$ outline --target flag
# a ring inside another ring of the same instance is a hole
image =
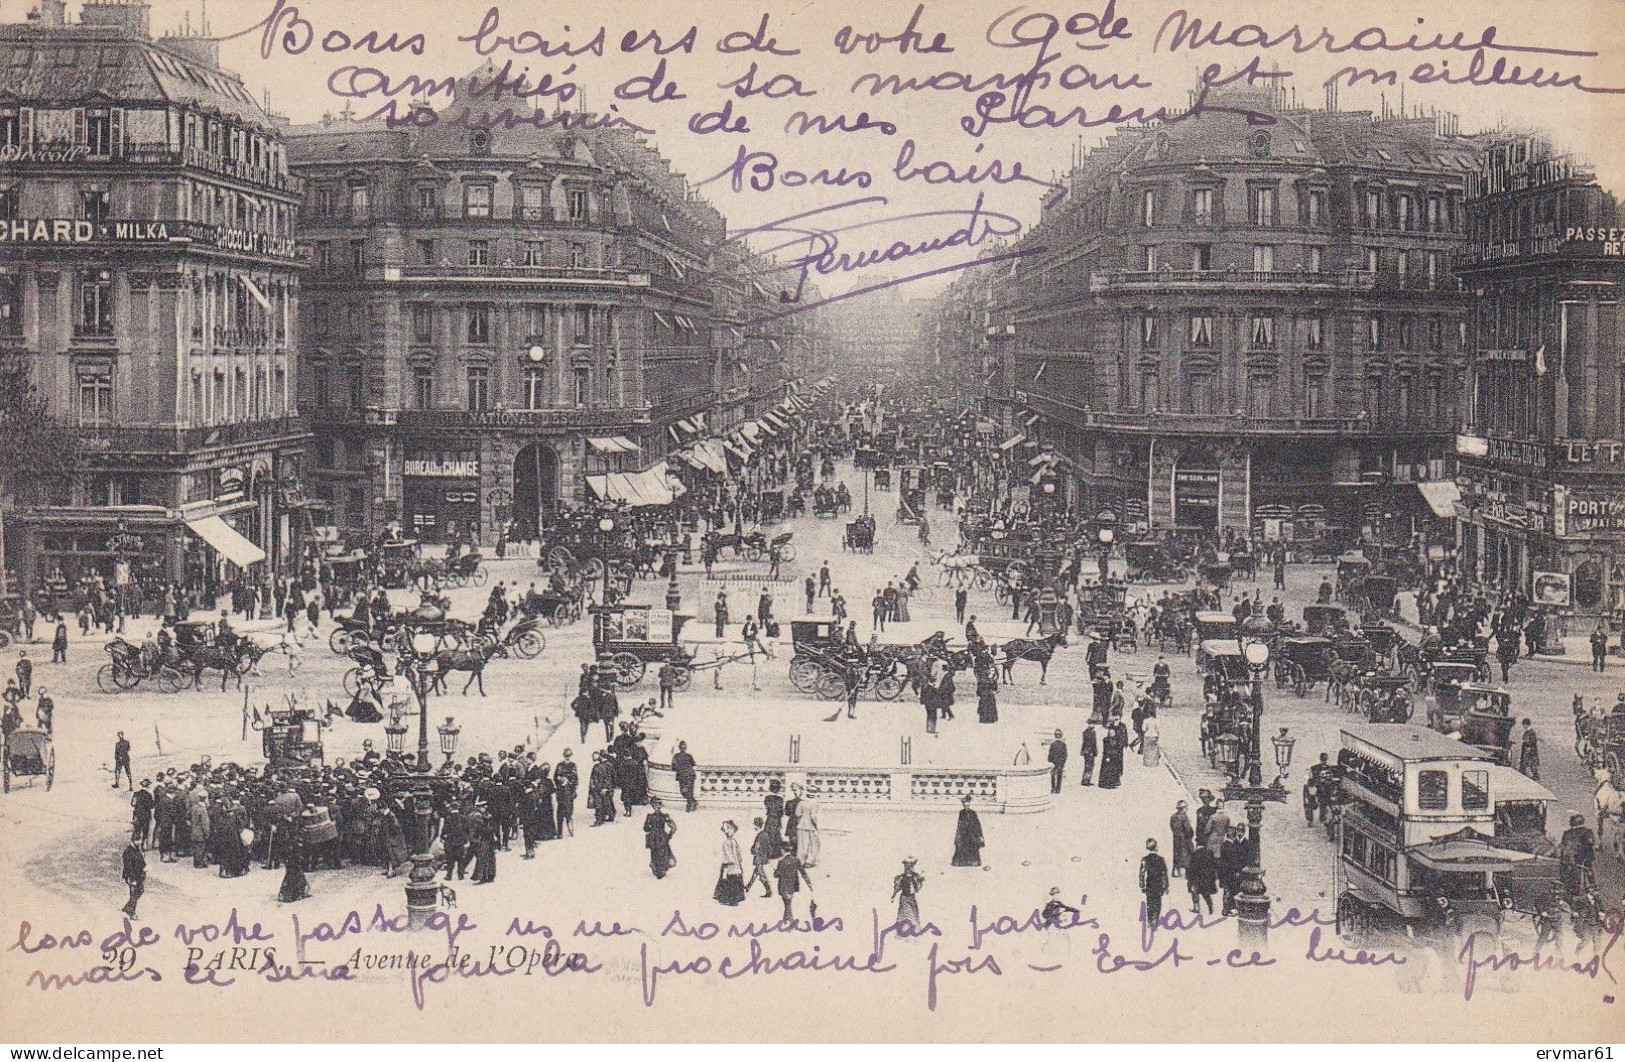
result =
[[[1537,376],[1544,376],[1547,371],[1544,344],[1538,347],[1534,357],[1534,369]]]

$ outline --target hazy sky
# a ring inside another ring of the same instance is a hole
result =
[[[776,155],[782,170],[863,170],[873,176],[869,187],[788,187],[782,179],[769,191],[733,191],[726,177],[703,190],[734,226],[756,225],[862,195],[887,198],[838,216],[876,220],[904,213],[969,210],[980,190],[986,207],[1029,223],[1038,213],[1039,186],[1029,182],[933,185],[892,176],[899,153],[910,138],[919,167],[941,159],[959,171],[997,162],[1043,181],[1066,168],[1076,143],[1097,144],[1110,128],[1019,129],[1004,123],[970,136],[961,123],[976,110],[977,92],[852,93],[853,83],[868,73],[920,78],[955,71],[970,83],[1028,71],[1043,51],[1056,57],[1043,68],[1053,79],[1028,100],[1061,115],[1081,106],[1096,120],[1111,109],[1182,107],[1206,63],[1234,72],[1257,55],[1263,69],[1289,70],[1300,99],[1320,105],[1326,77],[1346,66],[1392,69],[1403,82],[1419,63],[1448,61],[1452,73],[1465,73],[1475,54],[1469,49],[1295,51],[1289,43],[1267,49],[1215,45],[1171,54],[1164,22],[1178,11],[1231,29],[1253,23],[1277,39],[1298,24],[1307,43],[1328,28],[1337,47],[1352,40],[1399,42],[1411,35],[1480,42],[1491,25],[1499,48],[1479,51],[1487,70],[1495,61],[1580,78],[1591,87],[1625,87],[1625,6],[1617,0],[1549,0],[1545,3],[1219,2],[1180,4],[1161,0],[1029,4],[1013,12],[1012,0],[927,2],[917,24],[924,47],[942,32],[952,53],[900,55],[896,43],[841,55],[834,38],[849,23],[860,33],[899,34],[916,8],[914,0],[799,3],[511,2],[500,5],[500,35],[532,34],[580,47],[606,26],[604,56],[548,57],[495,47],[493,60],[584,85],[589,111],[616,105],[627,119],[653,130],[658,147],[695,181],[726,170],[740,149]],[[375,67],[392,77],[444,78],[467,72],[483,61],[469,42],[491,5],[485,1],[296,0],[297,13],[313,28],[316,43],[297,57],[279,47],[262,59],[259,30],[223,44],[223,61],[296,121],[311,121],[346,105],[327,88],[330,75],[348,65]],[[1410,84],[1405,105],[1458,112],[1465,130],[1520,123],[1551,129],[1562,143],[1594,162],[1605,185],[1625,190],[1625,95],[1554,88]],[[624,32],[656,30],[671,44],[692,24],[698,27],[693,54],[673,53],[666,60],[667,76],[687,98],[660,103],[615,99],[616,84],[655,71],[654,51],[618,54]],[[794,75],[808,97],[733,99],[734,114],[745,114],[751,132],[696,135],[687,128],[693,114],[715,110],[736,93],[717,86],[744,76],[755,60],[760,86],[776,75]],[[945,236],[961,220],[936,216],[843,233],[842,251]],[[422,57],[322,50],[322,37],[334,29],[355,38],[367,30],[426,35]],[[853,116],[864,110],[896,131],[794,135],[783,128],[795,111]],[[214,35],[230,34],[267,19],[279,0],[209,0],[206,13]],[[732,31],[754,31],[763,12],[781,49],[800,49],[799,56],[718,53],[717,40]],[[1342,87],[1341,110],[1399,107],[1400,88]],[[155,0],[154,31],[177,27],[187,11],[196,30],[203,1]],[[886,267],[893,275],[968,257],[948,250]],[[1135,88],[1063,88],[1056,82],[1070,66],[1069,78],[1146,84]],[[349,104],[358,115],[374,111],[390,98],[382,95]],[[1508,47],[1599,53],[1595,56],[1514,52]],[[6,19],[19,19],[27,4],[4,0]],[[989,34],[1007,44],[1018,34],[1033,42],[1023,47],[994,47]],[[284,1],[284,28],[298,29]]]

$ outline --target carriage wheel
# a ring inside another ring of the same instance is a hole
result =
[[[601,557],[592,557],[587,560],[583,567],[584,578],[589,581],[597,581],[603,579],[606,569],[605,563]]]
[[[805,694],[815,694],[823,670],[816,662],[806,659],[795,659],[790,662],[789,673],[790,680],[797,690]]]
[[[685,665],[679,665],[674,668],[675,673],[673,689],[678,692],[685,692],[691,687],[693,676],[693,669]]]
[[[742,550],[744,558],[748,561],[755,562],[762,560],[763,552],[760,547],[752,544],[744,546]]]
[[[120,692],[125,688],[117,678],[122,665],[110,662],[101,667],[98,671],[96,677],[97,686],[105,695]]]
[[[555,606],[551,612],[550,621],[554,627],[558,627],[570,622],[572,618],[572,613],[570,607],[564,603],[560,603]]]
[[[352,698],[358,695],[360,688],[360,667],[352,667],[346,671],[343,677],[343,687],[346,693]]]
[[[46,785],[48,793],[54,785],[55,765],[55,755],[54,746],[48,749],[46,756]]]
[[[646,672],[647,664],[633,653],[623,651],[615,654],[611,659],[611,663],[616,668],[618,682],[625,687],[633,686],[642,680]]]
[[[482,566],[478,566],[468,575],[468,582],[477,587],[483,588],[489,583],[489,572]]]
[[[786,543],[780,549],[781,560],[787,562],[791,562],[795,560],[797,556],[797,552],[792,543]]]
[[[905,683],[894,675],[888,674],[879,678],[875,685],[874,691],[877,698],[884,701],[893,701],[899,699],[905,687]]]
[[[187,683],[187,676],[181,669],[175,666],[166,664],[160,668],[157,681],[158,686],[161,691],[168,694],[178,693]]]
[[[341,627],[336,629],[330,634],[329,641],[330,650],[337,655],[347,656],[354,643],[356,634],[348,629]]]
[[[524,659],[532,659],[541,654],[545,648],[545,637],[538,630],[528,630],[521,634],[515,643],[514,648],[517,654]]]
[[[994,587],[995,600],[1001,605],[1007,603],[1009,599],[1009,588],[1005,583],[1001,582]]]
[[[846,695],[846,687],[843,678],[832,671],[821,669],[816,689],[816,694],[819,699],[827,701],[836,700],[844,700]]]
[[[985,591],[993,588],[994,582],[992,575],[987,571],[983,569],[976,569],[971,578],[972,584],[975,589]]]
[[[467,577],[460,571],[448,571],[443,577],[444,581],[452,588],[460,588],[466,585],[467,581]]]
[[[1610,750],[1602,755],[1603,766],[1609,771],[1612,778],[1619,779],[1622,760],[1618,751]]]

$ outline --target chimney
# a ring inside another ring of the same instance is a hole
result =
[[[66,0],[40,0],[39,5],[29,13],[28,20],[44,27],[62,27],[66,25]]]
[[[143,39],[150,39],[150,6],[142,0],[131,2],[114,2],[110,0],[89,0],[82,7],[80,19],[82,25],[115,28],[128,35]]]

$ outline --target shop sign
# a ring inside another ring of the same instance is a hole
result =
[[[1568,607],[1571,603],[1571,593],[1570,576],[1564,573],[1541,571],[1534,571],[1532,575],[1533,604],[1556,607]]]
[[[1569,227],[1565,229],[1563,242],[1565,249],[1578,253],[1608,257],[1625,257],[1625,228],[1593,227]]]
[[[130,221],[96,222],[81,219],[33,218],[0,222],[0,244],[81,244],[97,242],[169,242],[171,238],[168,223],[160,221]]]
[[[468,451],[451,452],[425,452],[409,453],[404,462],[403,474],[408,477],[476,479],[480,476],[479,457],[476,452]]]
[[[1553,489],[1554,532],[1559,537],[1589,537],[1600,536],[1613,537],[1625,533],[1625,491],[1563,487]]]
[[[1585,469],[1608,470],[1625,468],[1625,442],[1604,439],[1594,440],[1569,439],[1559,441],[1555,447],[1558,463]]]
[[[89,146],[63,143],[44,143],[31,145],[11,144],[0,146],[0,163],[50,163],[55,164],[79,162],[89,157]]]
[[[1493,437],[1487,440],[1487,458],[1491,461],[1506,464],[1512,464],[1532,468],[1545,468],[1548,464],[1548,449],[1544,444]]]

